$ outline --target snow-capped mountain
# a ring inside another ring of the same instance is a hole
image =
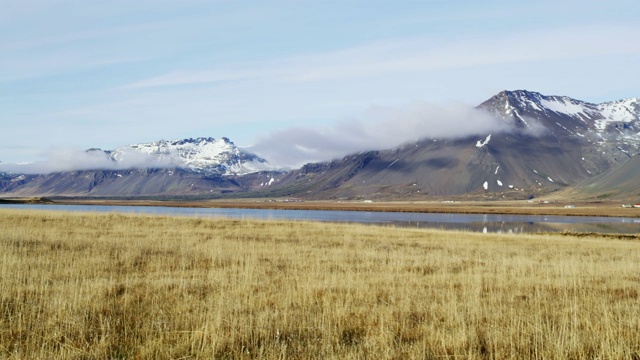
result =
[[[568,135],[584,137],[590,135],[595,136],[598,142],[603,142],[609,140],[616,142],[630,142],[634,144],[636,149],[640,139],[640,98],[633,98],[596,104],[574,99],[566,96],[546,96],[539,93],[523,90],[503,91],[481,104],[479,108],[487,110],[510,122],[518,127],[535,130],[541,125],[545,127],[547,131],[560,130]]]
[[[536,92],[519,90],[500,92],[477,107],[481,111],[487,111],[508,124],[502,131],[460,138],[425,139],[390,149],[351,155],[339,160],[321,164],[311,164],[289,174],[281,183],[306,188],[307,193],[316,193],[318,197],[352,198],[356,197],[387,198],[473,194],[482,197],[524,198],[562,189],[626,163],[640,151],[640,102],[638,98],[595,104],[562,96],[546,96]]]
[[[272,184],[283,171],[274,169],[263,159],[236,146],[227,138],[191,138],[179,140],[167,141],[163,140],[120,147],[113,150],[104,150],[97,148],[92,148],[85,151],[83,156],[84,166],[66,171],[56,171],[38,174],[25,175],[17,174],[0,175],[0,193],[22,196],[54,196],[58,195],[73,196],[180,196],[203,195],[212,196],[234,192],[248,191],[262,183]]]
[[[232,175],[242,175],[272,169],[265,160],[256,155],[242,150],[226,137],[216,139],[209,137],[201,137],[169,141],[163,140],[147,143],[133,144],[105,152],[116,162],[125,162],[138,157],[142,154],[148,156],[153,161],[164,166],[173,166],[209,174]]]

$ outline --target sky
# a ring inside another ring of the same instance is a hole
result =
[[[235,144],[278,157],[278,151],[291,153],[291,148],[277,146],[296,136],[340,150],[340,141],[357,141],[355,134],[366,134],[368,147],[377,142],[385,146],[408,137],[444,134],[466,127],[464,120],[473,121],[467,110],[503,90],[527,89],[549,95],[564,95],[595,103],[640,96],[640,4],[637,0],[569,1],[411,1],[347,0],[305,1],[103,0],[0,0],[0,162],[11,163],[47,160],[50,155],[93,148],[111,149],[135,143],[196,137],[229,137]],[[298,146],[302,153],[292,157],[299,162],[313,158],[312,153]]]

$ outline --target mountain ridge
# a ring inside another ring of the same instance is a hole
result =
[[[56,195],[54,194],[101,196],[124,194],[128,196],[167,194],[206,194],[235,193],[244,196],[253,192],[257,196],[290,196],[322,199],[391,199],[460,196],[472,196],[480,198],[526,198],[564,189],[621,166],[638,155],[640,146],[640,98],[631,98],[596,104],[563,96],[549,96],[526,90],[505,90],[482,102],[476,109],[492,114],[507,125],[505,130],[458,138],[426,138],[389,149],[381,149],[352,154],[327,162],[311,163],[285,173],[275,170],[266,160],[238,148],[227,138],[216,139],[206,137],[136,144],[103,152],[114,162],[126,162],[128,157],[141,154],[155,158],[164,170],[152,172],[137,171],[64,173],[55,175],[4,179],[0,185],[0,192]],[[120,188],[116,184],[125,180],[137,184]],[[177,173],[169,169],[182,169],[174,181],[166,180]],[[79,177],[96,179],[92,181],[78,181]],[[67,184],[82,184],[75,187]]]
[[[602,131],[610,124],[624,123],[629,124],[640,121],[640,98],[636,97],[604,102],[598,104],[575,99],[567,96],[552,95],[548,96],[540,93],[526,90],[516,90],[512,91],[504,90],[482,103],[477,107],[487,109],[505,117],[509,115],[521,121],[526,125],[526,121],[522,120],[519,112],[524,110],[530,113],[541,112],[545,113],[552,112],[558,115],[580,120],[584,125]],[[505,101],[504,112],[500,112],[497,103]]]
[[[232,141],[225,137],[218,139],[210,137],[199,137],[174,140],[159,140],[151,142],[132,144],[118,147],[112,150],[105,150],[95,147],[80,151],[64,151],[53,160],[42,162],[11,164],[1,164],[0,173],[5,169],[12,169],[3,172],[38,174],[84,170],[121,170],[151,168],[179,168],[208,175],[244,175],[262,171],[279,170],[257,155],[237,147]],[[62,160],[65,166],[61,167],[55,164],[55,159]]]

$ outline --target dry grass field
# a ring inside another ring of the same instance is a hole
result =
[[[127,215],[0,210],[0,359],[237,359],[525,359],[640,359],[640,244],[637,240],[551,235],[496,235],[342,224],[271,221],[251,221]]]

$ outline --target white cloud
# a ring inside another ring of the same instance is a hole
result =
[[[318,127],[295,127],[275,132],[259,138],[256,143],[249,148],[276,165],[298,167],[308,162],[332,160],[357,151],[388,149],[410,141],[420,140],[424,138],[456,138],[474,135],[508,130],[507,124],[489,114],[463,104],[452,104],[440,105],[420,102],[401,107],[374,106],[365,114],[363,119],[355,119],[337,123],[332,126]]]
[[[137,168],[163,168],[176,166],[168,160],[151,156],[132,149],[127,151],[126,147],[118,150],[121,152],[119,162],[113,161],[105,152],[100,150],[86,151],[71,149],[59,148],[54,148],[49,151],[46,160],[37,162],[18,164],[4,163],[0,164],[0,172],[32,174],[43,174],[57,172],[87,170],[117,170]]]

